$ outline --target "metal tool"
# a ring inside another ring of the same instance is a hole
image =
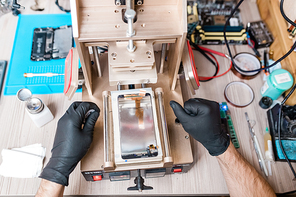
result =
[[[159,73],[163,73],[164,66],[166,54],[167,44],[165,43],[162,44],[161,57],[160,68]]]
[[[252,142],[253,140],[253,145],[255,149],[261,171],[263,171],[266,176],[268,176],[268,173],[266,165],[264,161],[262,153],[259,145],[258,140],[251,125],[250,120],[248,116],[247,112],[245,112],[245,116],[248,124],[250,135],[251,133]]]
[[[51,77],[56,76],[63,75],[65,74],[55,73],[24,73],[24,77],[28,78],[29,77],[41,77],[42,76],[47,77]]]
[[[130,9],[127,9],[125,13],[125,17],[127,18],[128,24],[127,37],[133,37],[135,34],[135,32],[133,28],[133,22],[135,15],[136,17],[136,12],[134,10]],[[134,52],[136,48],[134,44],[132,39],[130,39],[127,48],[129,52]]]

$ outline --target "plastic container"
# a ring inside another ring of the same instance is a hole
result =
[[[264,140],[265,154],[266,160],[273,161],[274,159],[272,144],[272,139],[270,134],[268,130],[268,129],[267,127],[264,135]]]
[[[274,157],[272,145],[272,139],[270,134],[268,130],[268,129],[267,127],[264,135],[264,141],[265,153],[265,157],[267,164],[270,177],[272,174],[271,166],[271,162],[274,161]]]
[[[26,111],[29,116],[33,121],[37,127],[41,127],[43,126],[52,120],[53,120],[54,117],[49,109],[39,98],[33,97],[31,92],[29,89],[23,88],[18,91],[17,96],[20,101],[22,101],[26,102]]]
[[[266,96],[270,97],[272,100],[276,100],[277,99],[287,90],[292,87],[293,83],[293,78],[291,74],[286,70],[282,69],[278,69],[274,71],[273,71],[267,78],[266,82],[264,84],[261,89],[261,94],[263,97]]]

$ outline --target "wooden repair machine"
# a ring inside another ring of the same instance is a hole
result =
[[[135,176],[136,186],[127,189],[132,190],[153,189],[144,185],[142,176],[147,178],[164,176],[167,174],[187,172],[193,162],[192,152],[189,137],[180,124],[175,123],[175,116],[169,105],[169,101],[174,100],[183,104],[182,94],[178,76],[187,30],[187,15],[186,8],[188,3],[184,0],[93,0],[71,0],[71,6],[73,33],[77,48],[72,53],[76,66],[71,66],[73,90],[66,93],[71,96],[75,91],[78,75],[78,59],[75,54],[79,56],[85,82],[82,100],[95,102],[100,108],[101,114],[95,128],[93,142],[87,154],[81,161],[81,171],[87,181],[98,181],[104,179],[110,179],[111,181],[128,180]],[[191,89],[197,86],[187,74],[186,80]],[[107,48],[107,52],[100,54],[99,48]]]

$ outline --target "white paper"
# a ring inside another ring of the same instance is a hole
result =
[[[2,157],[2,163],[0,166],[0,175],[4,176],[4,177],[27,178],[32,178],[37,177],[40,175],[43,165],[43,160],[45,156],[46,150],[46,148],[42,147],[41,144],[34,144],[32,145],[31,145],[20,148],[7,149],[3,149],[1,153]]]

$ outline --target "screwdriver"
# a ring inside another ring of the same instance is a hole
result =
[[[53,73],[49,73],[51,72],[47,73],[24,73],[24,77],[26,78],[31,77],[38,77],[42,76],[47,77],[51,77],[56,76],[63,75],[65,74]]]

